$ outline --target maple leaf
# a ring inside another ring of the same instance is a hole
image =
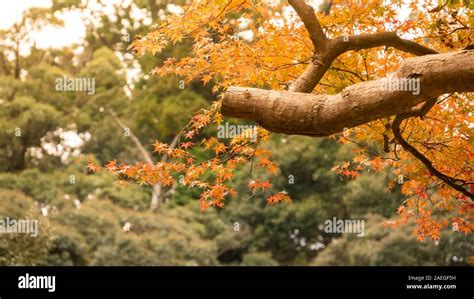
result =
[[[172,150],[168,150],[167,153],[170,156],[174,158],[182,158],[188,155],[188,152],[184,151],[186,150],[178,149],[174,149]]]
[[[271,183],[268,181],[262,182],[258,182],[254,180],[251,180],[248,185],[249,189],[254,190],[256,190],[260,188],[262,192],[266,189],[271,187]]]
[[[222,122],[222,114],[218,113],[217,112],[214,116],[214,123],[219,124]]]
[[[205,86],[212,78],[212,76],[210,75],[205,75],[202,79],[202,81],[204,84]]]
[[[214,146],[214,150],[217,156],[220,153],[222,153],[226,151],[226,146],[222,143],[217,143],[215,147]]]
[[[100,170],[100,166],[91,160],[90,159],[87,165],[88,168],[90,172],[96,172]]]
[[[200,207],[201,212],[202,212],[206,211],[209,207],[209,206],[206,200],[205,199],[201,199],[200,204],[201,202]]]
[[[180,146],[183,148],[187,149],[193,145],[195,144],[191,142],[184,142],[186,143],[182,143]]]
[[[170,176],[165,176],[167,177],[162,178],[161,183],[162,181],[163,186],[171,186],[174,181]]]
[[[153,144],[154,150],[154,152],[156,152],[160,154],[162,154],[168,151],[169,146],[166,144],[159,141],[157,141]]]
[[[211,137],[209,140],[203,139],[201,143],[205,145],[204,149],[207,150],[211,149],[211,148],[214,144],[219,143],[215,137]]]
[[[373,167],[376,172],[380,172],[381,171],[383,167],[383,163],[381,157],[378,157],[374,158],[371,162],[372,167]]]
[[[194,136],[195,132],[193,131],[189,131],[185,134],[185,138],[188,139],[190,139]]]
[[[286,192],[282,191],[283,192],[279,192],[269,197],[267,200],[268,205],[273,205],[281,202],[285,202],[289,204],[293,201],[291,199]]]
[[[116,160],[112,160],[114,161],[111,161],[107,164],[106,164],[104,168],[109,171],[115,171],[116,169],[116,165],[117,161]]]
[[[269,181],[267,181],[260,183],[261,192],[262,191],[264,191],[266,189],[271,188],[272,185],[271,184]]]
[[[254,190],[258,189],[259,185],[257,181],[253,180],[248,183],[248,187],[252,190]]]

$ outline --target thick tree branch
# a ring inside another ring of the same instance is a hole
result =
[[[315,52],[318,53],[322,52],[324,50],[327,39],[325,33],[324,33],[320,24],[315,15],[314,10],[310,5],[306,4],[304,0],[288,0],[289,4],[293,7],[302,20],[309,34],[314,47]]]
[[[435,98],[445,93],[462,92],[474,92],[474,50],[465,50],[455,52],[417,57],[408,59],[402,64],[397,72],[390,77],[390,81],[401,80],[419,80],[419,94],[415,90],[407,91],[400,91],[392,87],[387,88],[387,79],[357,83],[345,89],[338,95],[318,95],[294,92],[280,91],[271,91],[259,89],[238,87],[232,87],[228,89],[224,96],[222,104],[222,115],[253,120],[272,132],[313,136],[328,136],[348,128],[363,124],[378,119],[406,112],[413,107],[429,98]]]

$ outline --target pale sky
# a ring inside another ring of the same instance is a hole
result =
[[[19,0],[17,1],[8,1],[8,3],[2,3],[2,8],[0,11],[0,28],[4,29],[10,26],[20,17],[22,12],[27,8],[32,6],[43,7],[50,7],[52,4],[51,0]]]
[[[64,27],[59,27],[47,26],[40,32],[34,34],[34,38],[39,48],[45,48],[49,47],[60,48],[81,40],[84,36],[85,31],[85,27],[79,12],[69,12],[60,16],[60,18],[65,22]],[[2,3],[2,8],[0,11],[0,29],[8,28],[21,18],[21,14],[29,7],[52,7],[52,0],[11,0],[5,3]],[[118,0],[102,0],[103,3],[109,6],[103,12],[107,14],[109,8],[110,10],[112,4],[121,2]],[[96,1],[90,1],[89,6],[92,9],[99,9],[99,6]],[[317,7],[322,0],[309,0],[308,3],[315,7]],[[173,13],[179,13],[178,8],[171,5],[169,5],[168,10]]]
[[[85,28],[79,12],[69,12],[61,16],[64,22],[64,27],[58,27],[48,26],[39,32],[34,34],[34,38],[39,48],[53,47],[58,48],[69,45],[80,40],[83,36],[84,38]],[[23,11],[32,6],[39,7],[51,7],[52,3],[51,0],[15,0],[2,3],[2,8],[0,11],[0,29],[8,28],[21,18]]]
[[[72,11],[59,16],[64,22],[64,27],[59,27],[47,26],[32,36],[35,40],[38,48],[48,48],[46,47],[60,48],[81,41],[85,34],[85,27],[79,11]],[[49,7],[53,4],[51,0],[11,0],[3,2],[0,11],[0,29],[8,28],[18,20],[25,9],[33,6],[38,7]],[[113,4],[120,3],[121,0],[101,0],[106,6],[103,13],[108,14],[112,14],[113,10]],[[96,0],[89,0],[89,8],[96,11],[101,9]],[[317,8],[323,0],[308,0],[307,3]],[[172,5],[168,5],[168,10],[173,13],[179,13],[178,8]],[[402,9],[399,13],[401,19],[406,18],[407,10]],[[131,11],[139,18],[145,18],[137,8],[137,11]],[[134,2],[131,0],[127,0],[127,4]]]
[[[66,13],[62,13],[57,17],[64,21],[64,26],[59,27],[51,26],[47,26],[39,32],[35,32],[33,36],[39,48],[44,48],[49,47],[60,48],[79,41],[85,36],[85,26],[81,17],[90,17],[90,13],[86,15],[78,11],[69,11]],[[2,4],[2,8],[0,11],[0,29],[8,28],[21,18],[21,14],[29,7],[52,7],[52,0],[12,0]],[[114,12],[113,4],[121,3],[121,0],[102,0],[103,7],[97,3],[97,0],[89,0],[88,8],[93,11],[101,11],[107,15],[112,15]],[[142,19],[145,17],[142,11],[132,6],[132,15],[137,19]],[[133,2],[132,0],[124,1],[124,6]],[[83,4],[86,1],[82,0]]]

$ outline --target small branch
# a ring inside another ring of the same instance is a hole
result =
[[[343,72],[351,74],[356,77],[361,81],[366,81],[365,79],[361,77],[362,76],[357,73],[357,72],[349,70],[343,69],[336,67],[331,67],[331,69],[333,69],[337,71]]]

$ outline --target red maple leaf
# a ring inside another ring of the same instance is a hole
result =
[[[180,146],[183,148],[187,149],[193,145],[195,144],[191,142],[184,142],[186,143],[182,143]]]

